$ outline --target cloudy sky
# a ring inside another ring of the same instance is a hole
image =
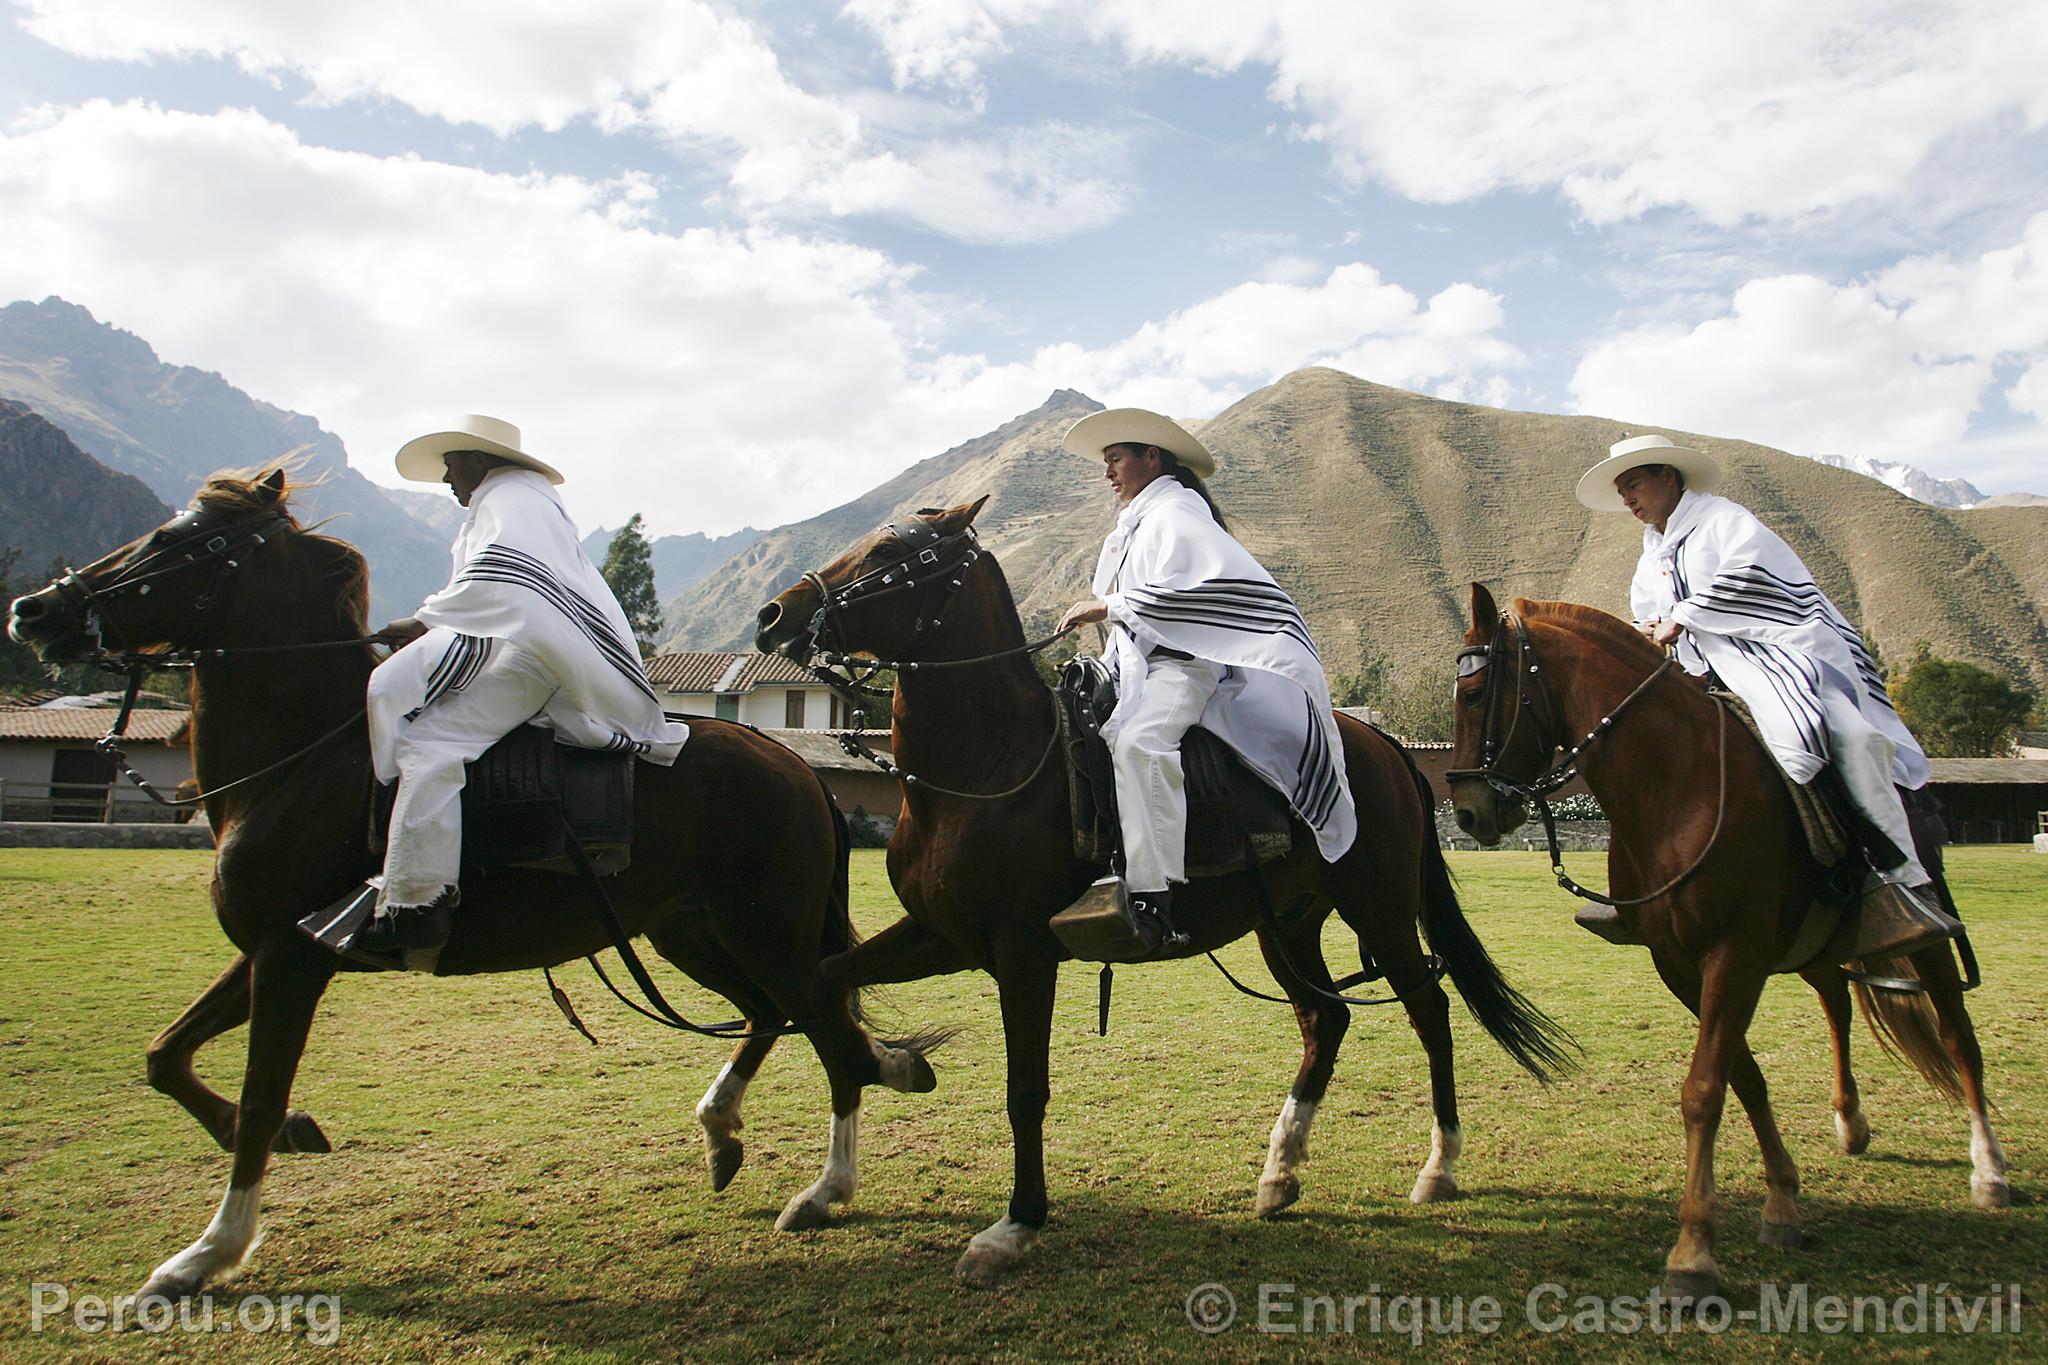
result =
[[[1201,418],[1290,370],[1315,363],[1442,396],[1740,436],[1793,450],[1901,459],[1992,491],[2048,491],[2048,14],[2042,0],[1715,0],[1711,3],[1253,0],[349,0],[0,0],[0,300],[59,295],[268,401],[317,416],[381,482],[395,444],[464,410],[504,415],[571,473],[570,505],[588,527],[643,510],[657,533],[772,525],[818,511],[1068,388]]]

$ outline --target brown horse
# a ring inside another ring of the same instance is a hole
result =
[[[296,923],[377,871],[365,837],[374,784],[361,714],[375,655],[367,645],[320,647],[365,636],[366,568],[347,543],[303,530],[288,511],[282,470],[254,478],[214,475],[180,518],[12,605],[9,631],[51,662],[87,658],[99,650],[222,649],[194,666],[193,758],[219,848],[212,894],[219,922],[240,953],[215,982],[148,1049],[150,1083],[188,1109],[234,1158],[228,1193],[205,1233],[151,1274],[143,1294],[187,1295],[239,1267],[255,1240],[261,1183],[271,1151],[328,1151],[313,1119],[286,1106],[317,1003],[341,961],[300,932]],[[849,946],[845,826],[815,774],[789,750],[740,725],[697,719],[675,766],[639,768],[633,864],[607,884],[626,932],[646,935],[664,957],[741,1009],[749,1027],[699,1107],[715,1187],[722,1188],[740,1164],[740,1098],[784,1022],[801,1021],[831,1080],[834,1128],[824,1177],[789,1202],[781,1226],[811,1226],[853,1192],[852,1154],[861,1087],[879,1079],[905,1090],[931,1086],[923,1059],[867,1037],[842,994],[821,992],[818,961]],[[574,877],[506,868],[472,879],[436,972],[462,974],[541,968],[604,950],[610,941],[586,890]],[[246,1021],[251,1027],[239,1105],[205,1087],[190,1065],[199,1046]],[[239,785],[237,781],[301,752],[281,767]]]
[[[1682,1096],[1687,1165],[1678,1240],[1667,1260],[1665,1294],[1694,1299],[1717,1292],[1713,1150],[1727,1087],[1732,1084],[1760,1141],[1768,1188],[1759,1238],[1765,1244],[1800,1245],[1796,1169],[1779,1135],[1764,1080],[1744,1037],[1766,980],[1775,971],[1800,967],[1803,926],[1824,884],[1775,761],[1739,722],[1722,727],[1714,702],[1695,679],[1661,667],[1663,655],[1627,623],[1586,606],[1518,599],[1505,616],[1476,582],[1459,683],[1452,794],[1458,820],[1480,842],[1491,845],[1527,818],[1520,789],[1551,768],[1556,751],[1598,734],[1577,757],[1579,771],[1612,820],[1608,873],[1614,898],[1651,897],[1621,914],[1647,944],[1661,979],[1699,1017],[1698,1037]],[[1972,1198],[1986,1208],[2010,1203],[2005,1162],[1987,1118],[1981,1054],[1947,945],[1910,959],[1924,996],[1857,988],[1880,1042],[1901,1052],[1939,1091],[1964,1100],[1971,1116]],[[1869,1138],[1848,1066],[1848,994],[1840,968],[1825,963],[1800,970],[1826,1004],[1835,1039],[1837,1129],[1844,1149],[1860,1152]],[[1940,883],[1940,847],[1916,826],[1919,858]]]
[[[908,917],[823,969],[843,989],[978,968],[996,978],[1005,1035],[1015,1172],[1008,1214],[972,1239],[957,1268],[964,1277],[982,1282],[1019,1262],[1048,1216],[1042,1142],[1055,979],[1066,952],[1047,925],[1097,874],[1073,855],[1066,777],[1057,756],[1053,700],[1030,664],[1015,604],[994,555],[978,547],[971,525],[980,501],[879,529],[761,609],[756,647],[805,660],[824,638],[833,649],[916,662],[901,669],[894,698],[893,755],[911,780],[888,852],[888,871]],[[1429,1061],[1435,1123],[1432,1152],[1410,1195],[1418,1203],[1453,1195],[1460,1136],[1446,995],[1426,966],[1415,932],[1418,921],[1483,1027],[1538,1078],[1568,1065],[1569,1037],[1504,982],[1459,909],[1437,842],[1428,785],[1396,743],[1347,717],[1341,719],[1345,765],[1358,809],[1359,837],[1338,863],[1325,863],[1302,827],[1293,854],[1262,869],[1194,882],[1176,897],[1175,917],[1199,953],[1256,931],[1267,963],[1293,1003],[1305,1048],[1299,1071],[1273,1131],[1256,1209],[1266,1217],[1295,1202],[1309,1128],[1349,1023],[1349,1010],[1324,993],[1334,988],[1319,947],[1320,928],[1334,907],[1403,1001]],[[1263,905],[1304,908],[1299,917],[1265,919]],[[959,793],[1002,794],[1000,799],[965,799]]]

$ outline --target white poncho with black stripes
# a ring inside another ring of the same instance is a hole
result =
[[[1818,586],[1795,552],[1746,508],[1723,497],[1686,491],[1661,532],[1646,526],[1641,557],[1631,585],[1631,606],[1638,622],[1670,618],[1685,628],[1678,645],[1680,663],[1695,675],[1711,670],[1750,707],[1775,757],[1795,782],[1808,783],[1835,757],[1830,738],[1847,708],[1893,743],[1892,782],[1917,789],[1931,776],[1927,760],[1893,708],[1874,662],[1859,634]]]
[[[633,752],[664,767],[674,762],[689,732],[685,725],[667,720],[641,662],[629,624],[612,591],[582,550],[575,526],[547,478],[523,467],[500,467],[486,475],[471,496],[466,518],[453,546],[454,570],[448,586],[428,598],[415,615],[424,626],[456,634],[453,643],[440,650],[402,649],[380,666],[369,715],[373,757],[380,780],[396,778],[395,739],[404,722],[488,661],[494,640],[514,641],[541,660],[560,687],[536,720],[553,727],[562,741],[577,747]]]
[[[1314,832],[1323,858],[1333,862],[1350,848],[1356,833],[1356,813],[1346,778],[1343,753],[1319,655],[1296,605],[1261,565],[1214,520],[1200,496],[1171,479],[1160,477],[1123,507],[1101,553],[1092,587],[1110,611],[1110,664],[1117,675],[1120,707],[1132,703],[1145,686],[1147,652],[1159,645],[1229,667],[1199,722],[1232,747],[1253,771],[1278,791]]]

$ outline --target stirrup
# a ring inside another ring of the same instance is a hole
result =
[[[1853,918],[1849,935],[1840,933],[1830,947],[1836,951],[1836,962],[1871,961],[1912,957],[1914,953],[1943,944],[1963,933],[1962,923],[1948,914],[1934,901],[1933,886],[1907,887],[1884,881],[1863,892]]]
[[[1644,946],[1645,940],[1625,922],[1615,907],[1597,904],[1590,904],[1574,914],[1574,923],[1610,943],[1621,946]]]
[[[1169,918],[1150,908],[1138,908],[1152,897],[1138,897],[1136,905],[1123,878],[1111,874],[1092,883],[1072,905],[1051,918],[1050,929],[1077,959],[1109,963],[1137,963],[1184,952],[1191,940],[1174,929]]]

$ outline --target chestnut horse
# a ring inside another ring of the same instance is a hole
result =
[[[1030,663],[1016,607],[995,557],[978,546],[971,522],[986,499],[881,528],[761,608],[756,647],[806,661],[821,647],[903,661],[893,701],[893,760],[911,776],[886,862],[906,917],[863,945],[824,964],[827,980],[844,989],[978,968],[996,977],[1005,1037],[1015,1168],[1007,1215],[971,1239],[957,1271],[980,1283],[1019,1263],[1048,1217],[1041,1128],[1049,1093],[1050,1024],[1058,965],[1068,954],[1047,925],[1098,873],[1074,857],[1064,760],[1055,754],[1054,700]],[[1336,864],[1323,862],[1307,829],[1298,825],[1294,853],[1261,869],[1193,882],[1175,896],[1175,921],[1201,953],[1256,931],[1267,963],[1293,1003],[1304,1046],[1300,1069],[1272,1132],[1256,1210],[1267,1217],[1295,1202],[1308,1132],[1350,1020],[1321,957],[1319,932],[1333,907],[1358,937],[1362,960],[1376,962],[1403,1003],[1428,1057],[1435,1124],[1431,1153],[1410,1195],[1418,1203],[1455,1195],[1460,1137],[1447,1000],[1417,943],[1417,920],[1482,1026],[1539,1079],[1570,1066],[1568,1035],[1505,983],[1461,913],[1437,842],[1429,786],[1395,742],[1351,717],[1340,717],[1346,773],[1358,807],[1359,838]],[[1268,918],[1264,906],[1303,908],[1298,917]]]
[[[1613,822],[1607,867],[1612,897],[1649,898],[1620,912],[1648,946],[1660,978],[1699,1019],[1698,1036],[1681,1103],[1686,1130],[1686,1173],[1678,1239],[1667,1260],[1665,1295],[1696,1300],[1717,1292],[1713,1151],[1727,1087],[1732,1084],[1761,1146],[1768,1188],[1758,1240],[1767,1244],[1800,1245],[1796,1170],[1780,1136],[1746,1033],[1765,982],[1776,971],[1794,968],[1821,994],[1835,1036],[1837,1133],[1845,1150],[1861,1151],[1869,1136],[1848,1068],[1848,992],[1839,966],[1788,964],[1824,883],[1775,760],[1741,723],[1725,724],[1699,680],[1662,666],[1663,654],[1626,622],[1586,606],[1516,599],[1512,614],[1500,613],[1487,589],[1475,583],[1460,672],[1451,792],[1459,823],[1481,843],[1493,845],[1528,817],[1521,790],[1552,766],[1555,752],[1593,736],[1575,757],[1580,773]],[[1944,944],[1909,959],[1925,994],[1905,995],[1856,986],[1875,1033],[1944,1094],[1964,1100],[1971,1120],[1972,1199],[1986,1208],[2010,1203],[2005,1161],[1988,1120],[1981,1056],[1950,949]],[[1940,841],[1915,829],[1919,857],[1940,885]]]
[[[303,530],[289,512],[282,469],[254,478],[215,474],[178,519],[12,605],[9,631],[52,663],[92,657],[104,650],[221,649],[193,666],[193,759],[218,847],[212,894],[219,922],[239,953],[222,974],[147,1050],[150,1084],[180,1102],[233,1157],[231,1181],[217,1214],[200,1238],[156,1268],[142,1294],[186,1295],[235,1271],[255,1242],[261,1183],[271,1151],[329,1151],[311,1117],[288,1109],[289,1093],[318,1001],[337,969],[353,968],[301,933],[297,922],[378,870],[365,838],[374,783],[362,711],[375,656],[365,637],[366,565],[347,543]],[[638,773],[632,866],[606,883],[627,934],[645,934],[664,957],[741,1009],[748,1028],[700,1106],[714,1186],[722,1189],[740,1164],[740,1098],[784,1022],[800,1020],[832,1082],[832,1151],[821,1180],[789,1202],[781,1226],[811,1226],[853,1192],[852,1155],[861,1087],[878,1079],[899,1089],[929,1089],[930,1071],[920,1057],[867,1037],[842,993],[822,994],[817,963],[854,942],[847,916],[847,836],[827,791],[792,751],[737,724],[697,719],[674,767],[643,765]],[[581,881],[549,872],[496,867],[466,887],[438,975],[538,969],[604,950],[611,941]],[[251,1029],[239,1105],[205,1087],[191,1068],[198,1047],[246,1021]]]

